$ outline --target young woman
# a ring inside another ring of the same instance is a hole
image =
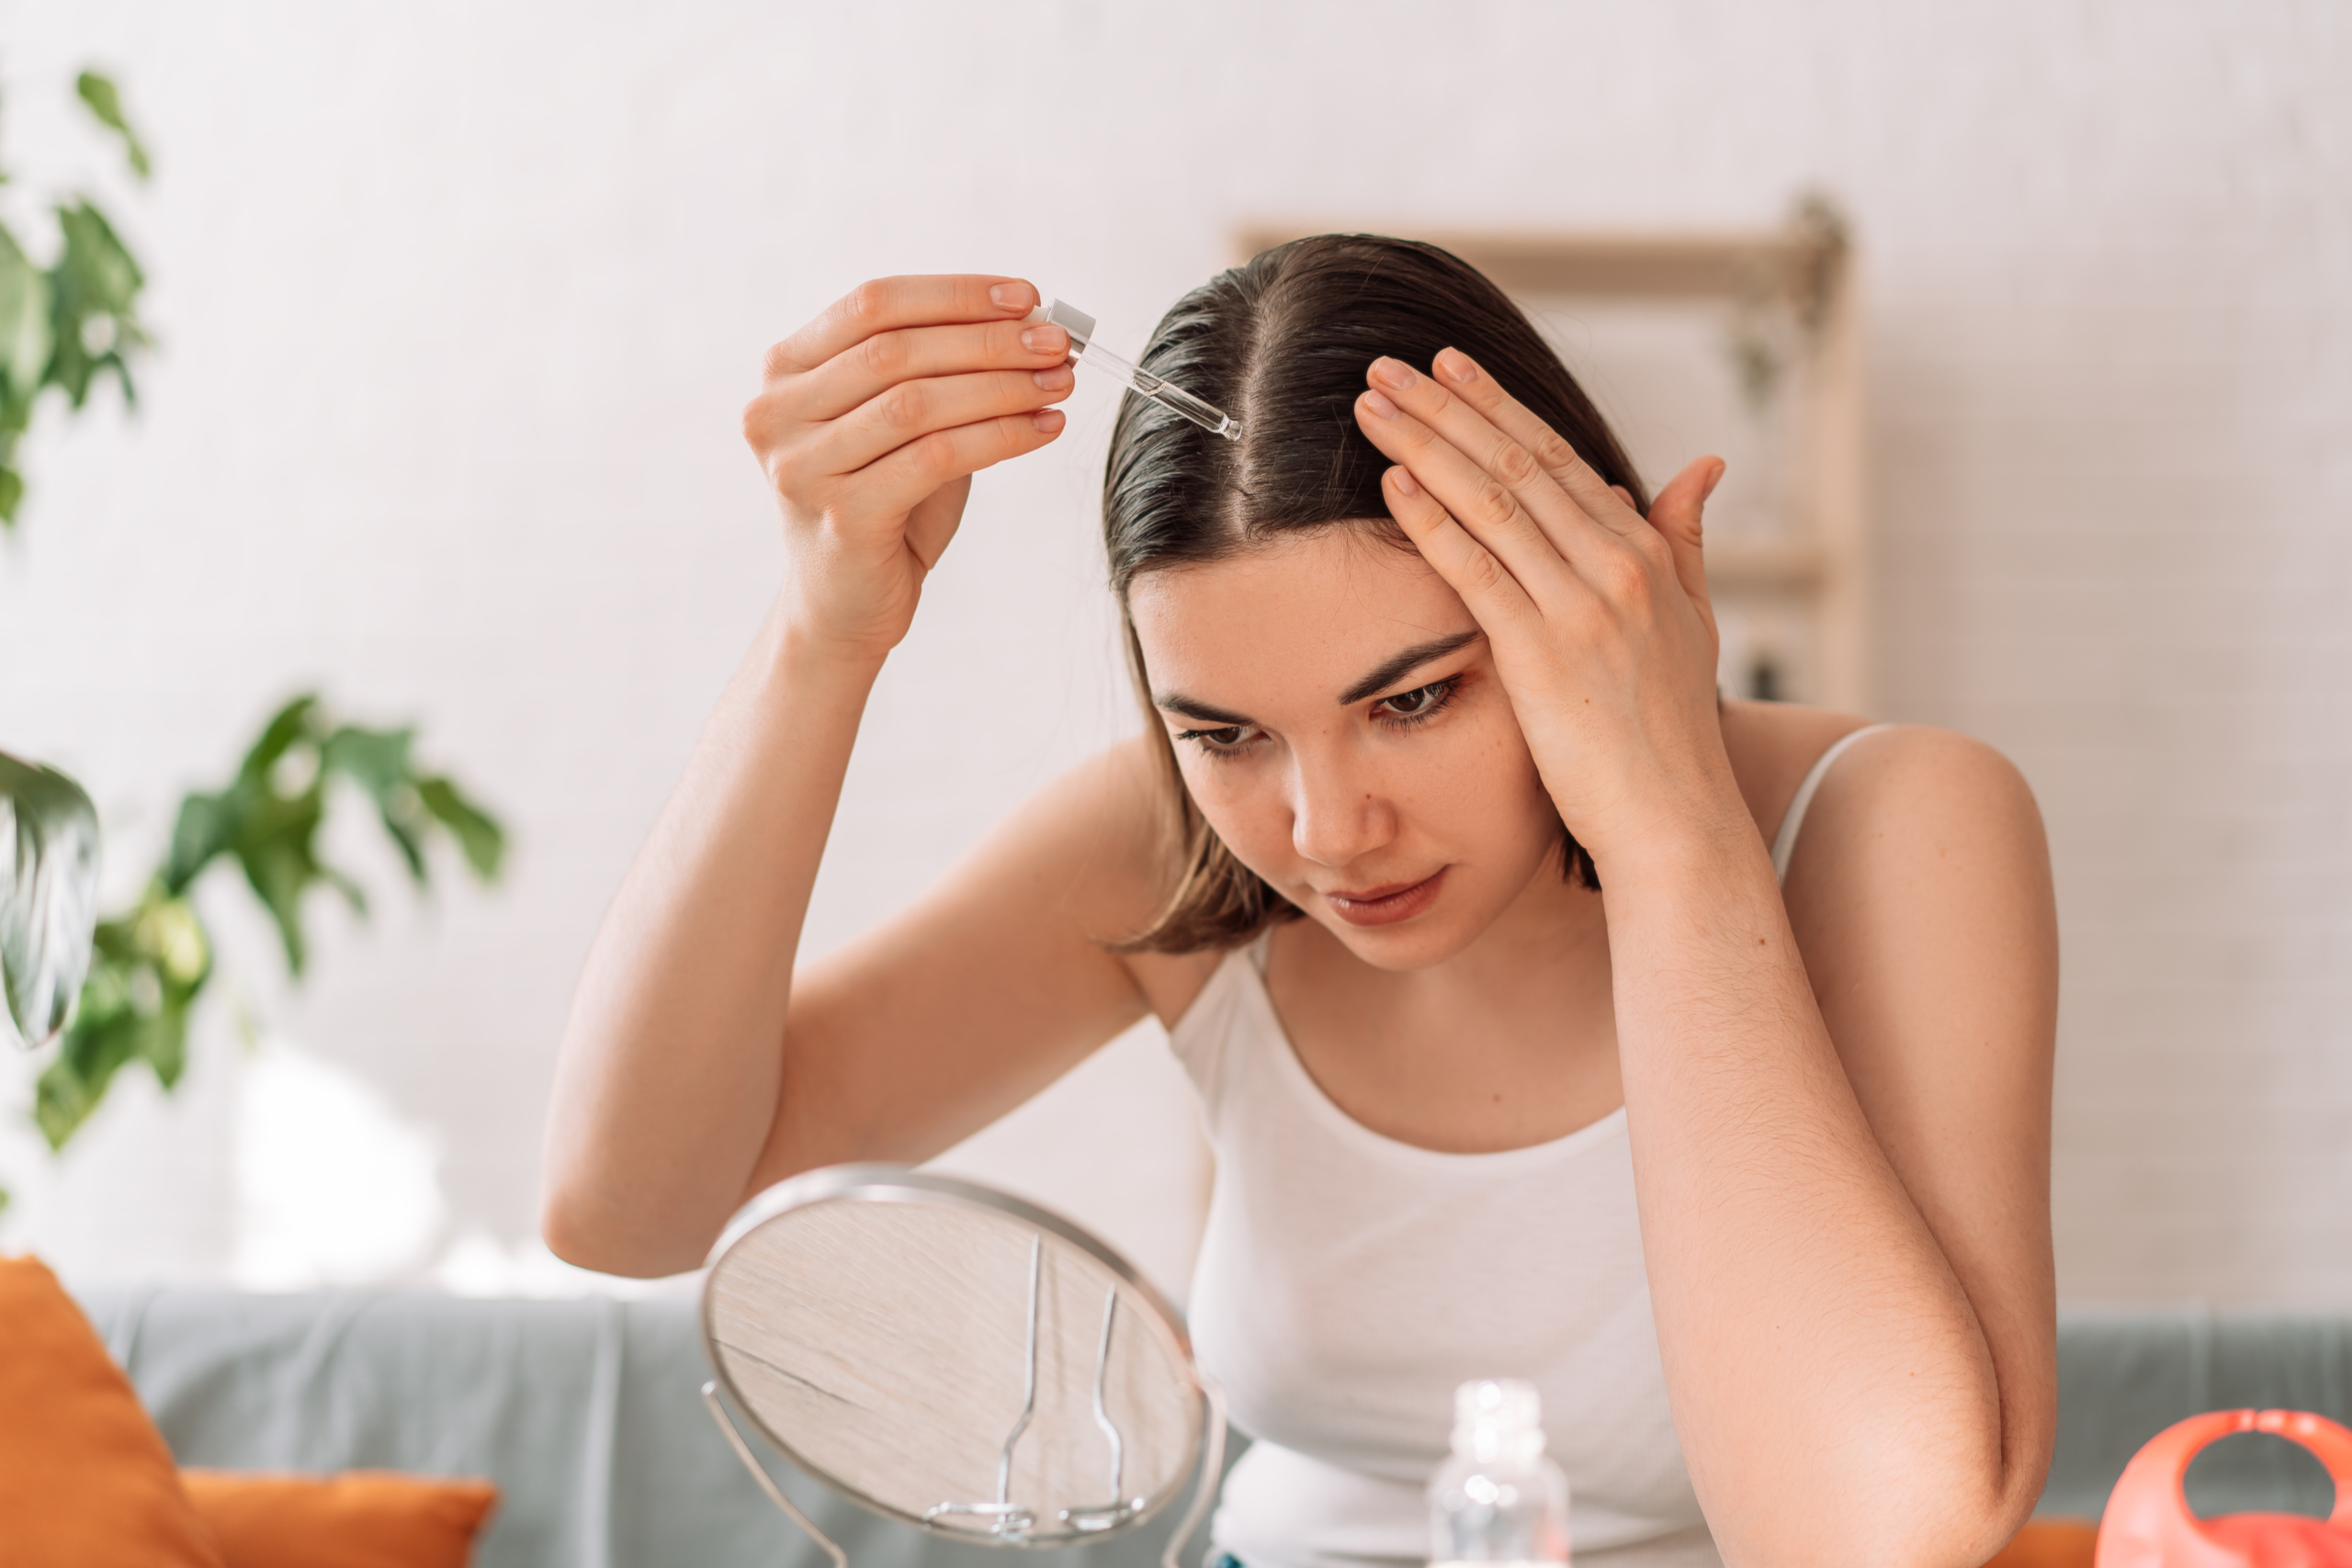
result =
[[[1187,297],[1162,323],[1146,363],[1243,422],[1230,444],[1130,398],[1113,435],[1103,516],[1148,732],[1050,784],[916,905],[833,958],[798,969],[794,952],[864,701],[957,525],[973,472],[1054,440],[1072,378],[1060,330],[1023,324],[1036,292],[1009,277],[909,277],[867,284],[774,350],[744,428],[781,500],[790,564],[775,608],[605,921],[570,1021],[548,1143],[548,1238],[564,1258],[626,1274],[691,1269],[745,1197],[799,1170],[853,1159],[922,1160],[978,1130],[1148,1012],[1160,1019],[1202,1095],[1219,1175],[1190,1309],[1197,1350],[1256,1443],[1227,1484],[1216,1540],[1250,1568],[1329,1568],[1425,1553],[1420,1486],[1442,1456],[1454,1382],[1487,1374],[1532,1378],[1572,1485],[1580,1563],[1976,1565],[2003,1544],[2040,1492],[2055,1418],[2047,1150],[2056,962],[2046,851],[2030,793],[2001,757],[1956,735],[1792,706],[1719,701],[1699,519],[1722,465],[1700,459],[1649,502],[1605,423],[1521,313],[1476,271],[1430,246],[1330,235],[1272,250]]]

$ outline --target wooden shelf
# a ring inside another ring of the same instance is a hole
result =
[[[1833,288],[1845,249],[1841,231],[1826,216],[1781,231],[1717,233],[1565,234],[1541,232],[1411,231],[1408,237],[1436,244],[1471,262],[1508,292],[1654,299],[1779,298],[1817,312]],[[1237,237],[1237,249],[1243,257],[1309,234],[1337,231],[1332,228],[1261,227],[1243,230]]]
[[[1832,567],[1826,551],[1817,545],[1804,542],[1717,543],[1710,541],[1705,550],[1708,582],[1713,592],[1752,591],[1795,592],[1818,592]]]

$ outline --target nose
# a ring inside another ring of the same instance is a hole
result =
[[[1341,868],[1391,841],[1396,830],[1396,814],[1385,792],[1359,768],[1338,765],[1335,760],[1301,760],[1294,767],[1291,789],[1294,850],[1303,858],[1325,867]]]

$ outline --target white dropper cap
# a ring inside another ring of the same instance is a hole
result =
[[[1532,1383],[1518,1380],[1473,1380],[1458,1386],[1455,1404],[1455,1422],[1451,1441],[1453,1452],[1481,1462],[1530,1462],[1544,1450],[1546,1438],[1542,1426],[1540,1392]]]

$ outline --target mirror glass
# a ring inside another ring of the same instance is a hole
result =
[[[1066,1220],[977,1184],[895,1166],[852,1166],[812,1172],[777,1186],[746,1206],[721,1238],[704,1287],[704,1331],[713,1365],[730,1397],[785,1457],[855,1502],[909,1523],[1004,1545],[1057,1545],[1141,1524],[1187,1487],[1200,1455],[1210,1408],[1178,1316],[1117,1254]]]

